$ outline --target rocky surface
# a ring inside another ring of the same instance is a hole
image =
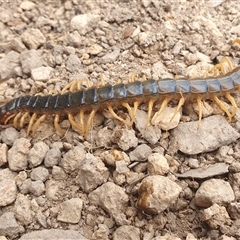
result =
[[[26,126],[16,129],[11,125],[1,126],[0,145],[0,239],[99,239],[189,240],[208,239],[235,240],[240,238],[240,142],[240,110],[230,123],[216,104],[210,98],[202,102],[203,119],[199,125],[198,118],[199,109],[196,102],[186,101],[182,107],[176,112],[178,101],[172,100],[160,114],[161,101],[153,106],[152,118],[148,120],[148,107],[145,102],[139,106],[133,126],[129,128],[112,117],[108,111],[102,111],[96,114],[88,135],[84,138],[76,129],[71,127],[69,121],[62,116],[59,123],[66,133],[63,137],[56,133],[51,116],[41,123],[34,137],[26,135]],[[141,80],[145,78],[150,79],[192,77],[201,77],[225,56],[229,57],[235,67],[240,63],[240,46],[231,42],[239,36],[240,31],[239,18],[240,6],[238,1],[232,0],[181,1],[177,3],[165,0],[160,1],[146,0],[102,1],[57,0],[53,1],[0,1],[0,100],[1,104],[14,98],[30,95],[60,92],[68,83],[83,78],[82,87],[88,87],[87,77],[93,86],[99,86],[101,74],[105,83],[116,84],[120,78],[125,84],[131,79]],[[130,122],[128,111],[124,108],[114,109],[118,116]],[[221,98],[226,109],[233,110],[230,102],[226,98]],[[236,103],[240,107],[240,94],[232,93]]]

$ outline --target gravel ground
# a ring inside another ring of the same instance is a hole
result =
[[[170,121],[175,111],[173,102],[166,108],[158,120],[160,126],[150,126],[145,130],[147,114],[146,105],[139,108],[133,128],[129,129],[111,117],[108,112],[98,113],[94,120],[93,125],[86,139],[71,127],[67,119],[61,122],[61,128],[68,130],[64,137],[59,136],[54,129],[51,118],[42,123],[34,137],[26,137],[26,128],[16,129],[10,126],[1,126],[0,139],[0,239],[115,239],[152,240],[169,239],[180,240],[210,239],[229,240],[240,239],[240,144],[237,140],[240,136],[240,110],[230,124],[212,101],[205,101],[203,108],[204,118],[199,129],[198,122],[197,108],[194,103],[185,104],[182,110]],[[141,0],[136,1],[118,0],[20,1],[0,0],[0,99],[2,103],[17,97],[41,92],[45,94],[52,90],[59,91],[71,81],[88,77],[92,84],[99,83],[101,73],[107,83],[115,84],[120,77],[125,83],[133,73],[155,79],[179,76],[193,77],[201,76],[225,56],[229,57],[235,66],[239,64],[240,54],[240,46],[231,42],[240,36],[240,2],[235,0],[193,0],[163,1]],[[240,96],[236,92],[233,97],[240,106]],[[119,108],[118,115],[127,117],[126,113]]]

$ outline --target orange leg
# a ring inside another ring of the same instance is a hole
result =
[[[46,119],[46,115],[42,115],[34,124],[32,127],[32,136],[34,136],[41,122],[42,122]]]
[[[61,128],[59,124],[59,118],[60,118],[58,114],[56,116],[55,114],[54,121],[54,126],[57,132],[61,134],[62,135],[66,134],[65,133]]]

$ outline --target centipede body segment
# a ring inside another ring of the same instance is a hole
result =
[[[192,79],[166,79],[154,80],[152,79],[140,81],[133,80],[126,84],[120,83],[113,85],[107,84],[97,87],[90,87],[86,89],[81,88],[82,81],[75,81],[69,84],[58,94],[51,94],[44,96],[40,95],[32,96],[24,96],[11,100],[0,108],[0,124],[6,124],[12,120],[14,127],[21,128],[28,122],[27,134],[34,135],[37,130],[39,125],[43,121],[50,115],[54,117],[54,126],[57,132],[64,135],[64,131],[60,127],[59,122],[62,116],[66,116],[72,126],[86,136],[91,126],[95,114],[104,110],[108,110],[112,116],[127,125],[131,126],[136,116],[136,112],[140,104],[144,103],[148,105],[148,113],[147,124],[156,124],[158,117],[171,100],[177,100],[178,104],[176,110],[176,114],[187,101],[196,101],[199,109],[199,122],[202,117],[202,100],[209,99],[213,101],[228,115],[229,122],[236,113],[237,107],[234,99],[231,95],[232,92],[240,89],[240,66],[234,69],[229,61],[225,59],[231,71],[227,74],[225,69],[221,63],[216,66],[211,77]],[[121,117],[113,110],[120,107],[126,109],[131,119],[130,123]],[[231,113],[219,97],[223,97],[231,103],[233,109]],[[160,107],[152,118],[153,109],[156,103],[160,103]],[[84,119],[85,114],[89,114],[86,122]],[[220,72],[226,75],[215,76]],[[77,122],[75,116],[78,115],[78,120]],[[89,80],[86,85],[90,86]]]

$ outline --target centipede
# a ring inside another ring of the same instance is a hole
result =
[[[232,94],[235,91],[240,91],[240,66],[233,68],[231,61],[225,57],[221,62],[214,67],[210,76],[199,78],[189,79],[185,78],[173,79],[169,78],[156,80],[143,78],[142,81],[133,79],[126,84],[121,82],[114,85],[109,84],[105,84],[103,78],[101,86],[90,86],[88,79],[88,88],[82,88],[82,80],[71,82],[59,93],[44,95],[39,94],[32,96],[29,95],[16,98],[6,103],[0,107],[0,125],[11,123],[17,129],[22,128],[27,124],[27,136],[34,136],[39,126],[48,116],[52,116],[55,129],[60,134],[64,136],[65,132],[60,126],[59,122],[63,117],[67,118],[71,125],[86,137],[90,129],[93,120],[97,112],[108,110],[113,117],[127,126],[131,127],[136,117],[136,112],[140,104],[147,104],[148,109],[146,126],[149,124],[156,125],[158,118],[165,107],[172,101],[177,101],[176,114],[186,102],[196,102],[198,107],[198,117],[200,122],[202,118],[202,101],[207,100],[213,100],[227,116],[230,122],[235,115],[238,107]],[[124,108],[129,115],[131,120],[127,121],[116,113],[115,109]],[[232,104],[231,112],[224,103],[223,98]],[[153,116],[153,110],[157,103],[159,107]],[[230,70],[228,73],[223,63],[225,62]],[[87,121],[85,115],[88,114]]]

